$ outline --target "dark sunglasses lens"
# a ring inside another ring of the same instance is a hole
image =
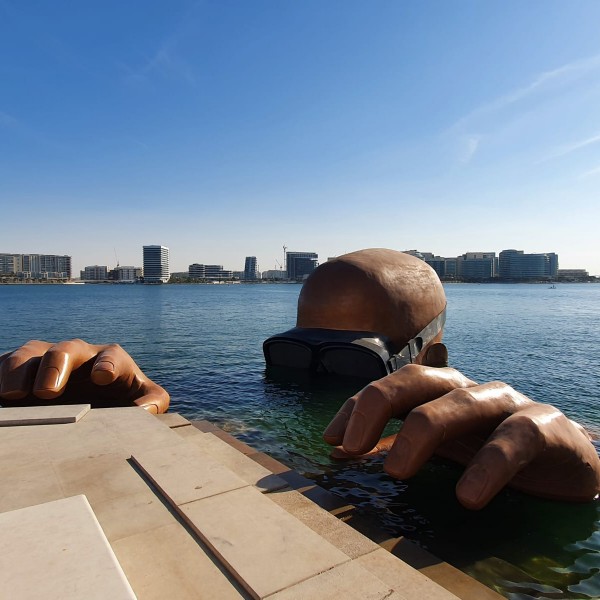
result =
[[[327,373],[348,376],[358,377],[373,380],[381,378],[388,374],[385,364],[381,357],[375,353],[358,347],[323,348],[319,356],[321,364]]]
[[[288,341],[277,341],[265,345],[264,349],[268,365],[304,369],[308,369],[312,361],[312,351],[308,346],[301,344]]]

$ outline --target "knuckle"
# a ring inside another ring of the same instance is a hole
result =
[[[475,401],[473,395],[468,388],[457,388],[450,391],[447,395],[447,399],[450,399],[460,405],[464,404],[465,405],[471,404]]]
[[[417,376],[421,374],[423,369],[422,365],[411,363],[406,365],[405,365],[398,370],[398,373],[408,377],[412,377]]]
[[[413,425],[425,431],[433,431],[441,427],[440,419],[437,416],[431,405],[422,405],[415,408],[408,414],[407,421],[409,418]]]
[[[544,435],[541,426],[537,419],[529,415],[517,413],[510,418],[510,426],[524,443],[541,443],[544,439]]]

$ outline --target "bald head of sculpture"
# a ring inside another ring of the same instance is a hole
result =
[[[354,364],[348,353],[341,359],[340,347],[369,350],[379,353],[387,364],[382,376],[409,362],[444,366],[447,361],[447,353],[441,342],[446,303],[443,287],[435,271],[422,260],[404,253],[386,249],[368,249],[354,252],[333,259],[319,266],[306,280],[299,296],[296,328],[268,339],[263,346],[267,363],[306,367],[309,361],[308,354],[299,347],[310,347],[311,353],[310,364],[318,370],[329,371],[333,361],[339,366],[344,359],[350,365]],[[332,360],[321,360],[316,356],[320,353],[328,355]],[[337,358],[332,351],[333,345],[339,349]],[[287,341],[291,345],[286,348],[282,345]]]
[[[299,296],[297,318],[297,327],[377,332],[386,335],[398,349],[402,347],[445,309],[446,301],[444,290],[435,271],[423,261],[409,254],[387,249],[366,249],[340,256],[321,265],[308,277]]]

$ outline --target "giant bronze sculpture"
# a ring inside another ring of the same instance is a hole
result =
[[[298,301],[297,327],[265,340],[264,349],[268,365],[310,368],[317,372],[341,372],[367,375],[379,371],[382,376],[368,384],[341,407],[324,433],[325,442],[340,447],[333,455],[358,456],[375,450],[389,450],[383,466],[392,477],[409,478],[434,454],[453,460],[467,467],[455,488],[458,499],[466,508],[481,509],[506,485],[543,498],[580,502],[593,500],[600,491],[600,461],[586,430],[552,406],[533,401],[500,381],[480,385],[447,366],[447,351],[441,342],[446,302],[443,288],[434,270],[418,258],[392,250],[372,249],[350,253],[323,264],[306,280]],[[398,434],[380,441],[383,430],[392,417],[404,421]]]

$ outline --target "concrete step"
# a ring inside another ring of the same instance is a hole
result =
[[[191,446],[188,450],[181,446],[167,456],[164,451],[132,454],[132,458],[186,520],[203,542],[207,544],[253,598],[281,600],[306,597],[364,599],[408,599],[420,596],[435,600],[456,599],[454,595],[394,557],[292,488],[281,477],[276,480],[276,486],[267,486],[269,471],[212,433],[183,425],[179,420],[169,419],[176,424],[174,431]],[[217,477],[213,468],[195,467],[193,477],[182,491],[181,482],[190,473],[189,462],[200,462],[203,454],[221,463],[225,470],[220,480],[228,482],[218,491],[213,482]],[[381,572],[394,579],[396,589],[375,573],[372,567],[383,560],[386,566]],[[226,474],[232,472],[247,482],[248,486],[232,486]]]

